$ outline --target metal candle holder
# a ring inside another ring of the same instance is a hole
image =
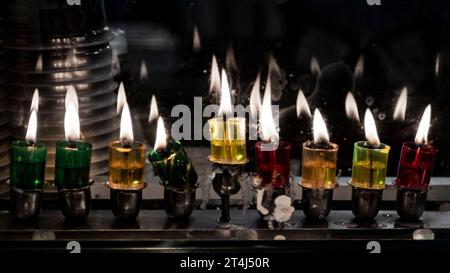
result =
[[[59,197],[63,214],[68,220],[78,221],[82,221],[89,215],[91,203],[91,193],[90,189],[91,185],[82,188],[66,189],[62,189],[58,190]],[[92,179],[90,183],[92,185]]]
[[[427,198],[428,189],[424,190],[420,189],[408,189],[400,187],[397,187],[397,212],[400,218],[410,220],[418,220],[422,215],[425,209]]]
[[[37,217],[40,212],[40,205],[42,197],[42,189],[20,189],[15,187],[11,187],[10,194],[11,213],[18,219],[33,219]]]
[[[130,189],[128,190],[111,188],[108,183],[107,185],[110,189],[110,194],[111,206],[113,214],[117,219],[124,220],[134,220],[139,215],[141,207],[142,199],[142,190],[146,187],[147,183],[144,183],[143,188],[139,189]]]
[[[229,228],[231,219],[230,216],[230,196],[238,193],[241,187],[239,183],[239,176],[241,175],[242,171],[244,165],[230,165],[217,163],[213,163],[213,168],[222,170],[220,172],[216,172],[212,180],[213,189],[221,198],[221,216],[218,220],[218,226],[224,228]]]
[[[192,188],[180,189],[174,188],[166,185],[164,188],[164,205],[165,211],[168,217],[174,219],[185,219],[189,218],[193,211],[195,204],[196,196],[196,192],[197,186]]]

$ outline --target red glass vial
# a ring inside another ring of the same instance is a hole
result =
[[[290,162],[290,152],[291,146],[289,143],[280,141],[277,148],[273,150],[269,150],[265,149],[267,144],[261,141],[256,143],[255,147],[256,159],[256,165],[257,171],[262,180],[261,186],[265,186],[271,184],[273,188],[278,189],[286,188],[289,184]]]
[[[435,162],[437,157],[437,149],[431,145],[427,144],[422,145],[418,145],[412,142],[407,142],[402,145],[402,149],[400,159],[397,176],[395,184],[399,187],[407,189],[427,190],[429,186],[430,180]]]

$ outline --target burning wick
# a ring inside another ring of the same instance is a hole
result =
[[[122,110],[120,126],[120,141],[121,141],[124,148],[130,148],[134,140],[134,138],[132,126],[132,121],[129,108],[127,103],[125,103]]]
[[[329,135],[323,118],[319,110],[316,108],[314,112],[313,123],[313,132],[314,140],[310,148],[321,149],[330,149],[333,147],[332,146],[329,141]]]
[[[367,140],[365,143],[365,148],[369,148],[374,149],[379,147],[380,146],[380,142],[377,131],[375,121],[371,112],[368,108],[366,111],[364,119],[364,127],[366,139]]]
[[[157,133],[155,142],[153,150],[156,151],[160,154],[161,154],[166,147],[167,146],[167,142],[166,131],[164,123],[162,117],[159,117],[157,123]]]

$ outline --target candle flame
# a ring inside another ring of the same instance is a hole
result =
[[[199,33],[198,28],[195,24],[193,32],[193,51],[195,52],[199,52],[201,49],[201,42]]]
[[[232,112],[232,106],[231,101],[230,88],[228,82],[227,75],[225,69],[222,69],[221,82],[221,100],[219,110],[219,116],[225,115],[226,116],[230,115]]]
[[[262,140],[269,142],[273,142],[277,144],[279,140],[279,138],[275,123],[273,117],[271,101],[271,81],[269,76],[265,87],[265,91],[262,105],[260,113],[260,135]]]
[[[65,136],[67,141],[71,142],[76,141],[80,139],[80,123],[77,109],[76,105],[74,101],[66,101],[66,108],[64,120]]]
[[[127,104],[127,100],[124,85],[122,81],[119,86],[117,100],[117,104],[116,113],[118,116],[121,112],[125,104]]]
[[[314,142],[316,143],[325,142],[329,143],[329,136],[327,128],[324,120],[319,110],[316,108],[314,112],[313,123],[313,130]]]
[[[366,109],[366,111],[364,119],[364,123],[365,135],[367,140],[371,145],[376,147],[380,146],[380,141],[378,135],[376,126],[374,118],[370,109]]]
[[[36,141],[37,127],[37,115],[36,110],[33,109],[31,112],[30,116],[26,133],[26,138],[25,138],[28,143],[33,143]]]
[[[297,117],[301,117],[304,115],[310,118],[311,118],[311,113],[309,105],[306,99],[302,90],[299,90],[297,98],[296,105]]]
[[[320,75],[321,71],[319,63],[317,59],[313,56],[311,59],[310,64],[310,70],[313,75],[318,76]]]
[[[149,116],[148,121],[149,123],[157,119],[159,115],[159,113],[157,104],[156,100],[155,95],[152,95],[150,106]]]
[[[146,62],[145,60],[142,60],[140,68],[140,76],[139,78],[141,83],[148,80],[148,71],[147,67]]]
[[[362,76],[364,71],[364,55],[361,55],[358,59],[354,69],[354,79],[356,79]]]
[[[30,107],[30,112],[34,110],[37,113],[39,109],[39,92],[37,88],[36,88],[33,94],[32,101]]]
[[[131,116],[128,104],[126,102],[123,107],[121,115],[120,130],[120,139],[122,142],[131,143],[134,141],[134,137],[133,133],[132,122]]]
[[[405,86],[402,90],[395,107],[393,115],[393,119],[397,121],[404,121],[405,119],[406,110],[407,106],[407,100],[408,92],[406,87]]]
[[[258,113],[261,109],[261,104],[260,85],[260,72],[258,72],[257,76],[252,89],[249,102],[250,104],[250,112],[251,116],[255,121],[257,118]]]
[[[157,126],[157,130],[155,142],[154,146],[154,150],[157,151],[160,149],[162,149],[166,148],[167,144],[167,138],[166,131],[163,119],[160,116],[158,119]]]
[[[428,135],[431,119],[431,105],[428,105],[425,109],[420,122],[419,125],[416,135],[415,139],[415,143],[418,145],[423,144],[427,144],[428,140]]]
[[[68,108],[68,104],[71,102],[73,103],[77,112],[78,112],[79,107],[78,102],[77,94],[75,89],[73,85],[70,85],[67,89],[66,95],[65,98],[65,106],[66,110]]]
[[[352,93],[353,92],[348,92],[346,96],[345,103],[345,108],[346,114],[349,119],[352,119],[358,122],[360,122],[359,112],[358,108],[357,103]]]
[[[35,68],[36,72],[42,72],[43,70],[43,61],[42,54],[39,54],[36,62]]]
[[[211,74],[210,81],[210,93],[215,93],[219,92],[221,87],[220,74],[218,64],[215,55],[213,55],[212,62]]]

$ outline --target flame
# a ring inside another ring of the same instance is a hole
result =
[[[402,90],[395,107],[393,115],[393,119],[397,121],[404,121],[405,119],[406,110],[407,106],[407,100],[408,92],[406,87],[405,86]]]
[[[276,127],[273,117],[271,101],[271,82],[270,77],[268,77],[264,95],[263,102],[260,113],[260,118],[261,140],[268,141],[278,143],[279,139],[278,133]]]
[[[380,146],[380,141],[378,135],[376,126],[375,121],[371,112],[370,109],[366,109],[366,111],[364,119],[364,123],[365,135],[367,140],[371,145],[376,147]]]
[[[72,102],[74,105],[77,112],[78,112],[79,107],[78,102],[77,94],[75,89],[73,85],[70,85],[67,89],[66,95],[65,98],[65,106],[67,110],[69,102]]]
[[[231,114],[232,112],[232,108],[230,90],[227,77],[226,71],[222,68],[221,83],[221,100],[219,110],[219,116],[225,115],[226,116]]]
[[[313,75],[319,76],[321,73],[321,71],[319,63],[317,59],[313,56],[311,59],[310,64],[310,70]]]
[[[33,143],[36,141],[37,125],[37,115],[36,110],[33,109],[31,112],[30,116],[26,133],[26,138],[25,138],[28,143]]]
[[[329,136],[327,128],[324,120],[319,110],[316,108],[314,113],[313,124],[313,131],[314,141],[315,143],[324,142],[329,142]]]
[[[220,74],[217,61],[215,55],[213,55],[212,62],[211,74],[210,81],[210,92],[212,93],[216,93],[220,91],[221,85],[220,78]]]
[[[125,90],[123,83],[124,82],[121,82],[118,90],[117,103],[116,114],[119,115],[123,108],[126,103],[127,105],[127,100]]]
[[[260,72],[258,72],[257,76],[252,89],[249,102],[250,104],[250,111],[251,117],[255,120],[257,119],[257,115],[261,108],[261,104],[260,85]]]
[[[193,51],[195,52],[199,52],[201,49],[201,42],[199,32],[197,27],[195,24],[193,34]]]
[[[427,144],[428,140],[428,134],[430,125],[431,117],[431,105],[428,105],[425,109],[420,122],[419,125],[415,139],[415,143],[418,145],[423,144]]]
[[[36,62],[35,68],[36,72],[42,72],[43,70],[43,61],[42,54],[39,54]]]
[[[148,121],[149,123],[157,119],[159,115],[158,107],[157,104],[156,99],[154,94],[151,99],[150,108],[149,116]]]
[[[80,139],[80,123],[77,109],[76,104],[78,102],[72,101],[67,101],[68,98],[73,100],[73,97],[70,97],[66,96],[66,110],[64,120],[65,136],[67,141],[71,142],[76,141]]]
[[[39,109],[39,92],[37,88],[36,88],[33,94],[32,101],[30,107],[30,112],[34,110],[37,113]]]
[[[163,119],[160,116],[158,119],[157,126],[157,130],[155,142],[154,146],[154,150],[157,151],[160,149],[162,149],[166,148],[167,144],[167,138],[166,131]]]
[[[311,118],[311,113],[309,105],[306,99],[302,90],[299,90],[297,98],[296,105],[297,117],[302,117],[300,116],[305,115],[310,118]]]
[[[122,110],[120,126],[120,139],[122,142],[131,143],[134,141],[134,137],[133,133],[132,122],[130,111],[127,103],[125,103]]]
[[[360,122],[359,112],[358,108],[357,103],[352,93],[353,92],[348,92],[346,96],[345,103],[345,108],[346,114],[349,119],[353,119],[357,121],[358,122]]]
[[[141,83],[148,80],[148,71],[147,67],[146,62],[145,60],[142,60],[140,68],[140,76],[139,78]]]
[[[354,69],[354,74],[353,76],[355,80],[363,75],[364,67],[364,55],[361,55],[358,59]]]

